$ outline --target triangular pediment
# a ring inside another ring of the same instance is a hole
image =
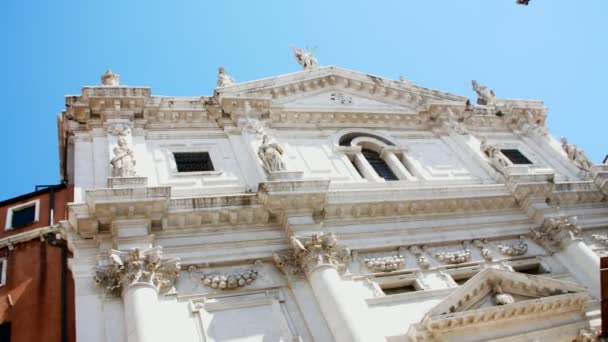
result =
[[[579,320],[584,314],[588,300],[588,294],[585,288],[576,284],[550,278],[497,269],[489,268],[479,273],[457,289],[425,314],[421,322],[411,326],[408,335],[416,340],[425,341],[440,336],[462,336],[468,334],[467,341],[484,341],[499,337],[539,329],[538,319],[556,319],[562,322]],[[508,325],[519,327],[514,330],[509,330]],[[484,331],[483,335],[475,336],[478,331]]]
[[[464,97],[416,86],[410,83],[389,79],[332,66],[328,66],[315,69],[237,84],[216,89],[221,96],[268,96],[272,98],[274,103],[313,107],[314,104],[339,107],[338,103],[343,105],[341,100],[337,103],[331,102],[327,97],[333,93],[341,93],[357,101],[357,106],[388,108],[411,108],[427,106],[432,103],[463,104],[468,100]]]
[[[457,289],[427,313],[426,317],[435,317],[460,312],[498,306],[495,299],[497,293],[503,293],[512,298],[515,303],[540,298],[565,294],[586,292],[585,288],[579,285],[551,278],[491,268],[486,268]]]

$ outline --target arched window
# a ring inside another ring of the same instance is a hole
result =
[[[388,164],[382,158],[378,152],[367,149],[362,149],[362,153],[363,155],[370,165],[379,176],[388,181],[399,180],[399,179],[393,172],[390,168]]]
[[[354,167],[362,178],[368,181],[383,181],[414,180],[416,179],[405,166],[401,159],[404,154],[402,150],[387,138],[374,135],[370,132],[351,132],[341,136],[337,142],[348,157]]]

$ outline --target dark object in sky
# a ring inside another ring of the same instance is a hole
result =
[[[527,6],[529,4],[530,0],[516,0],[516,3],[519,5],[525,5]]]

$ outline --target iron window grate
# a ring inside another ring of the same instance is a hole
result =
[[[502,154],[506,156],[514,165],[526,165],[533,164],[529,159],[522,154],[519,150],[515,149],[501,149]]]
[[[210,156],[208,152],[180,152],[178,153],[174,153],[174,156],[177,167],[178,172],[189,172],[210,171],[214,171],[214,169]]]

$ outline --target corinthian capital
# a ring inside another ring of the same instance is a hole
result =
[[[179,273],[180,267],[180,263],[178,258],[173,259],[166,261],[161,261],[162,253],[162,249],[160,246],[148,250],[142,251],[137,248],[129,251],[124,251],[112,250],[106,260],[106,265],[97,267],[94,278],[97,283],[105,288],[106,292],[112,294],[118,294],[122,290],[127,288],[135,284],[150,284],[157,288],[160,292],[164,292],[172,287]]]
[[[561,215],[556,218],[554,217],[545,219],[542,226],[533,230],[536,239],[540,241],[543,245],[551,251],[556,252],[564,249],[567,245],[573,241],[578,240],[582,229],[577,223],[577,217],[573,216],[568,217],[564,215]]]
[[[323,265],[330,265],[336,268],[338,271],[343,272],[346,268],[346,264],[350,259],[350,251],[347,247],[337,244],[337,239],[333,233],[327,234],[320,233],[314,234],[309,237],[296,236],[294,235],[290,237],[291,249],[274,253],[273,257],[276,265],[287,274],[309,273],[317,267]]]

